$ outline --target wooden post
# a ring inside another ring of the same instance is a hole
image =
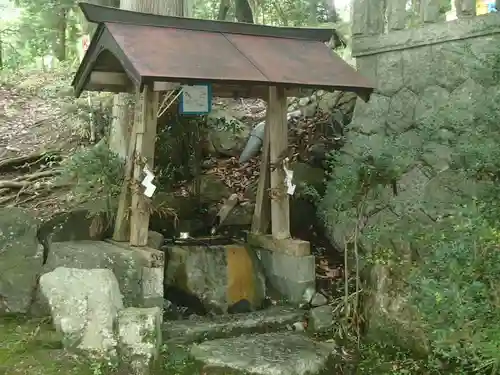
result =
[[[130,216],[131,194],[131,184],[133,177],[133,164],[136,141],[136,131],[137,127],[140,127],[139,123],[142,122],[142,112],[141,108],[136,108],[134,112],[135,116],[134,121],[131,127],[131,133],[128,139],[129,143],[126,158],[124,182],[123,181],[119,200],[113,236],[113,241],[124,242],[128,242],[130,239]],[[140,98],[141,96],[139,90],[137,93],[135,102],[137,106],[141,105]]]
[[[269,104],[268,104],[262,149],[262,157],[260,165],[260,171],[257,194],[256,195],[256,204],[252,221],[251,232],[254,233],[267,234],[271,217],[271,203],[269,194],[270,186],[270,115]]]
[[[285,174],[281,160],[287,152],[288,146],[287,100],[283,87],[270,87],[269,92],[268,109],[267,107],[269,123],[268,123],[270,135],[269,139],[270,145],[270,159],[275,168],[270,172],[271,214],[272,237],[276,239],[285,239],[290,238],[290,224],[289,199],[285,183]]]
[[[156,133],[157,123],[157,115],[159,100],[159,94],[153,90],[153,86],[145,86],[141,101],[142,105],[141,111],[142,113],[142,121],[137,122],[136,133],[136,143],[134,159],[131,212],[130,223],[130,244],[133,246],[147,246],[150,214],[148,204],[148,199],[143,193],[143,188],[139,182],[143,173],[144,166],[147,165],[150,171],[153,171]]]

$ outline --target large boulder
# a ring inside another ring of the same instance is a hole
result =
[[[200,200],[205,203],[212,203],[212,204],[220,202],[224,199],[228,198],[232,193],[230,189],[215,175],[210,174],[200,175]]]
[[[2,208],[0,212],[0,314],[7,313],[28,313],[37,287],[37,277],[41,274],[42,266],[41,250],[36,237],[39,221],[26,211],[18,208]]]
[[[250,127],[237,118],[238,115],[227,110],[216,109],[209,114],[207,120],[207,124],[211,130],[208,135],[210,150],[214,155],[231,156],[239,156],[243,149],[250,134]]]
[[[115,355],[116,341],[114,334],[114,328],[117,322],[118,313],[123,307],[122,297],[117,280],[111,270],[103,269],[95,269],[89,270],[60,267],[53,271],[43,275],[40,279],[40,289],[49,304],[53,321],[57,331],[63,335],[63,344],[66,348],[87,351],[94,355],[106,357]]]
[[[72,210],[65,212],[59,212],[43,222],[40,227],[41,236],[51,242],[77,241],[82,240],[100,240],[111,236],[112,230],[112,226],[108,218],[104,213],[99,213],[94,214],[86,208]]]
[[[50,252],[47,263],[44,268],[44,272],[50,272],[60,267],[80,269],[110,269],[118,280],[119,288],[124,297],[124,304],[128,307],[141,305],[143,301],[142,285],[143,273],[143,269],[149,266],[148,262],[140,253],[127,248],[103,241],[79,241],[69,242],[62,242],[52,243],[50,247]]]
[[[265,277],[255,253],[243,246],[234,245],[220,246],[203,246],[173,246],[168,249],[168,255],[169,261],[166,269],[165,281],[166,285],[173,285],[197,297],[202,301],[209,311],[226,312],[228,307],[242,300],[247,300],[253,308],[259,308],[264,300],[266,294]]]

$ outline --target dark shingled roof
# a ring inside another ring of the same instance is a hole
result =
[[[283,85],[289,88],[312,88],[332,90],[354,91],[366,99],[373,90],[373,85],[324,44],[332,39],[341,44],[334,30],[328,29],[287,28],[228,22],[203,20],[147,14],[81,3],[80,7],[89,22],[99,23],[88,50],[73,80],[76,95],[80,95],[83,90],[106,89],[113,91],[126,91],[135,86],[139,87],[159,81],[192,84],[209,82],[219,87],[230,86],[265,87],[271,85]],[[92,87],[89,83],[91,72],[126,72],[132,87]]]

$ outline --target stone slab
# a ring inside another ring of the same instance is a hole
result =
[[[192,346],[190,353],[198,361],[204,363],[203,371],[207,374],[218,373],[222,370],[227,370],[239,373],[259,375],[302,375],[333,374],[334,345],[315,341],[304,335],[296,333],[270,333],[258,335],[247,335],[229,339],[219,339]]]
[[[132,246],[127,242],[120,242],[109,239],[107,239],[104,241],[120,248],[136,252],[139,256],[143,257],[145,262],[147,263],[146,267],[153,267],[151,268],[160,267],[164,267],[164,252],[147,246],[142,247],[138,247]]]
[[[223,315],[210,318],[201,318],[194,320],[185,320],[165,321],[163,324],[163,337],[167,342],[184,343],[189,343],[201,341],[207,339],[212,339],[233,337],[243,333],[258,332],[274,332],[286,330],[287,326],[303,319],[305,312],[294,308],[277,306],[259,311],[245,314]]]

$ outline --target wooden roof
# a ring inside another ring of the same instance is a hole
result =
[[[291,90],[306,88],[332,90],[353,91],[366,99],[373,90],[373,85],[333,52],[325,43],[332,39],[338,43],[342,43],[333,29],[288,28],[154,15],[80,3],[80,7],[89,21],[99,24],[72,84],[78,97],[85,90],[102,90],[116,92],[127,92],[148,85],[166,87],[171,83],[191,84],[212,83],[214,96],[227,96],[256,97],[264,95],[269,85],[282,85]]]

